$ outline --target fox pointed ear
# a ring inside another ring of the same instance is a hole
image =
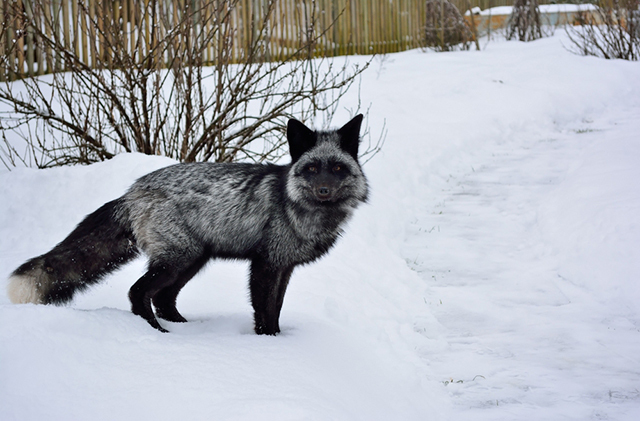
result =
[[[347,152],[357,161],[358,159],[358,150],[360,138],[359,137],[363,116],[362,114],[359,114],[337,131],[340,137],[340,147]]]
[[[303,154],[315,146],[317,139],[316,133],[301,122],[295,119],[290,119],[287,128],[287,136],[292,162],[296,162],[300,157]]]

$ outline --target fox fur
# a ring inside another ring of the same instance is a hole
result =
[[[166,332],[155,316],[174,322],[187,322],[175,306],[180,289],[213,258],[250,260],[249,286],[256,333],[274,335],[280,332],[279,318],[288,282],[295,267],[313,261],[328,252],[342,232],[342,228],[358,205],[368,198],[368,185],[358,161],[359,134],[363,115],[358,115],[340,129],[331,131],[313,131],[297,120],[288,121],[287,135],[292,161],[287,165],[235,163],[188,163],[172,165],[139,178],[122,197],[107,203],[85,218],[66,238],[47,253],[29,260],[14,271],[8,283],[8,297],[15,303],[62,304],[70,301],[76,293],[102,280],[104,276],[143,253],[148,257],[147,271],[131,288],[129,294],[133,313],[142,317],[154,328]]]

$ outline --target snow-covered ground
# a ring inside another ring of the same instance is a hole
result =
[[[371,202],[358,211],[343,238],[325,259],[294,272],[281,317],[283,333],[275,338],[254,335],[246,287],[247,269],[245,263],[213,262],[184,289],[177,306],[191,323],[166,325],[172,333],[162,334],[128,311],[127,289],[144,271],[144,259],[138,260],[65,307],[13,305],[0,293],[0,420],[394,420],[640,420],[640,64],[572,55],[560,30],[555,36],[530,43],[491,41],[482,52],[428,53],[413,51],[376,58],[361,82],[361,100],[372,104],[368,124],[374,137],[386,123],[388,134],[383,150],[365,166],[372,190]],[[11,271],[28,258],[51,249],[86,214],[121,194],[136,177],[173,162],[161,157],[121,155],[108,162],[85,167],[0,170],[0,288]],[[345,110],[357,106],[356,91],[343,101]],[[346,110],[336,117],[336,126],[350,117]]]
[[[586,3],[588,4],[555,4],[539,5],[539,10],[542,14],[561,13],[566,13],[582,11],[597,10],[597,6],[592,4]],[[500,15],[511,15],[514,6],[498,6],[496,7],[488,8],[483,10],[478,7],[471,8],[474,14],[486,16],[493,15],[493,16]],[[468,15],[471,13],[467,10],[464,15]]]

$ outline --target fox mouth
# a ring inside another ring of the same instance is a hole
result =
[[[322,195],[324,194],[318,194],[314,192],[313,196],[318,203],[324,206],[330,206],[337,205],[344,202],[344,197],[340,193],[342,188],[333,190],[328,194]]]
[[[336,202],[336,198],[332,196],[326,197],[328,196],[324,196],[316,195],[315,198],[318,202],[325,203],[334,203]]]
[[[344,189],[344,185],[338,188],[330,188],[325,186],[315,187],[310,186],[306,186],[306,190],[309,194],[308,198],[320,204],[329,206],[337,203],[342,202],[342,197],[341,193]]]

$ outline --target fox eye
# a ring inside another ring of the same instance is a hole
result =
[[[339,172],[343,170],[342,165],[338,164],[335,164],[332,169],[335,172]]]
[[[307,171],[315,173],[319,172],[318,171],[318,167],[316,165],[312,164],[308,166],[307,167]]]

